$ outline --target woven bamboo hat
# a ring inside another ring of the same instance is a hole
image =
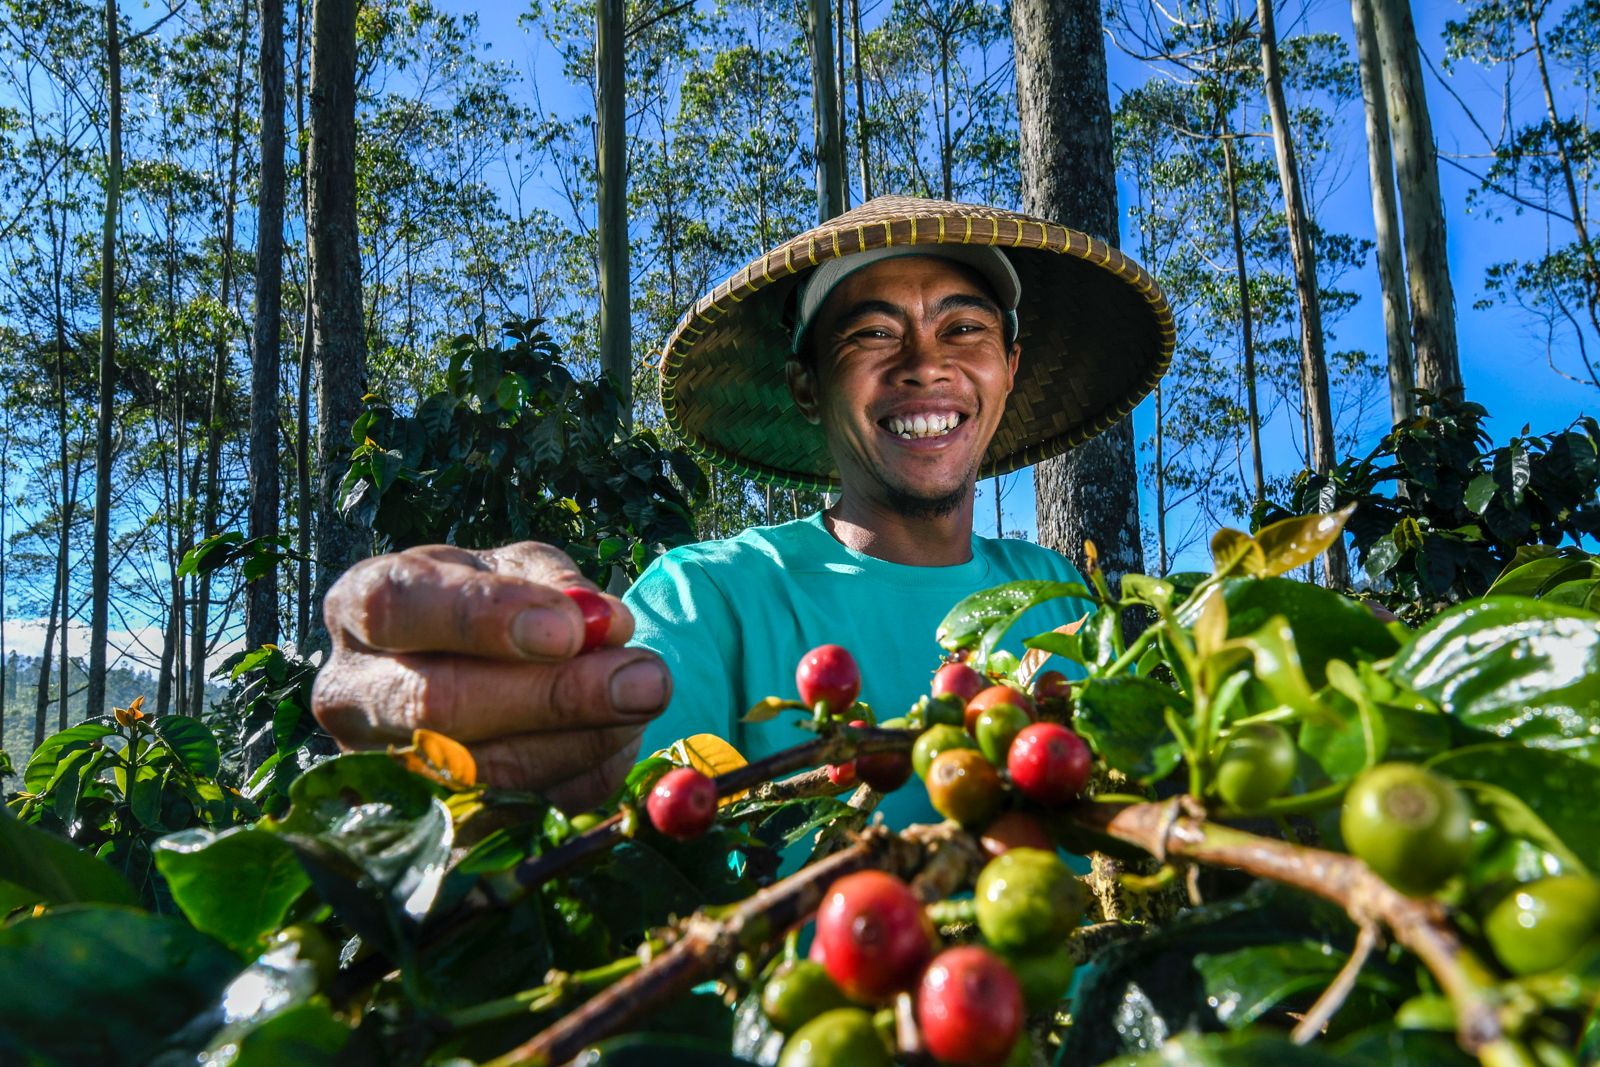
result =
[[[790,331],[784,320],[785,303],[811,269],[831,258],[888,246],[919,246],[936,255],[938,245],[993,245],[1004,249],[1019,277],[1018,336],[1022,354],[1013,392],[980,471],[982,477],[1008,473],[1074,447],[1125,417],[1153,387],[1170,362],[1176,334],[1168,301],[1145,270],[1102,241],[1044,220],[983,206],[897,196],[878,197],[772,250],[716,286],[685,314],[666,343],[660,368],[662,400],[668,424],[698,453],[718,464],[776,485],[804,489],[838,489],[838,477],[821,430],[802,417],[786,385],[785,363],[790,357]]]

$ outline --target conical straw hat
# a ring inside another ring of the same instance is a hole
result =
[[[1010,472],[1064,452],[1121,420],[1153,387],[1170,363],[1176,333],[1166,299],[1146,270],[1098,239],[1041,219],[978,205],[887,195],[862,205],[775,248],[719,284],[682,317],[666,344],[660,368],[662,400],[668,424],[697,452],[714,463],[778,486],[835,491],[838,477],[820,429],[803,418],[788,392],[784,367],[790,355],[790,331],[784,320],[785,303],[807,272],[827,259],[884,246],[995,245],[1006,251],[1022,283],[1018,313],[1021,356],[1015,387],[979,474],[984,477]]]

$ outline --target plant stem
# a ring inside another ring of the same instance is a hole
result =
[[[593,993],[612,984],[643,966],[648,958],[661,951],[664,946],[660,940],[647,941],[637,953],[589,970],[568,973],[554,972],[548,977],[546,984],[505,997],[448,1013],[444,1017],[444,1022],[453,1029],[462,1029],[528,1014],[535,1014],[561,1005],[577,995]]]

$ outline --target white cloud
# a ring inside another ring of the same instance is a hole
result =
[[[108,633],[108,663],[111,668],[125,667],[137,673],[154,675],[158,669],[164,635],[161,627],[152,625],[133,630],[113,630]],[[47,626],[46,619],[6,619],[3,624],[6,651],[37,658],[42,653]],[[68,627],[68,654],[75,658],[86,658],[89,651],[90,628],[74,620]],[[208,658],[208,673],[218,667],[229,657],[244,648],[242,638],[236,638],[217,647]],[[59,656],[59,643],[52,653]]]

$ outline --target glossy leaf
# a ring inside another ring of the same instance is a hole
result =
[[[1339,539],[1346,524],[1356,507],[1351,504],[1333,513],[1322,513],[1280,520],[1257,531],[1254,538],[1264,557],[1263,575],[1278,576],[1308,563],[1322,554]]]
[[[35,902],[54,904],[87,903],[91,902],[132,905],[137,901],[133,889],[119,873],[107,864],[48,831],[23,824],[7,810],[0,808],[0,882],[12,907]]]
[[[1267,561],[1260,545],[1248,533],[1224,527],[1213,536],[1210,545],[1213,561],[1213,571],[1218,574],[1229,574],[1238,572],[1255,577],[1265,576],[1267,569]]]
[[[110,906],[88,906],[58,910],[0,928],[0,1062],[84,1064],[146,1067],[190,1019],[215,1000],[240,967],[233,954],[216,940],[194,930],[178,916],[159,916]]]
[[[201,828],[167,836],[156,843],[154,858],[178,907],[196,929],[210,934],[240,953],[251,951],[262,937],[282,924],[292,905],[310,883],[292,848],[280,837],[262,829],[240,827],[218,834]]]
[[[937,628],[936,639],[941,646],[950,651],[976,649],[976,659],[983,660],[1002,638],[1007,630],[1030,608],[1053,599],[1064,598],[1092,600],[1091,592],[1080,583],[1036,580],[1025,580],[1003,584],[968,596],[952,608]]]
[[[1187,699],[1174,689],[1143,677],[1091,678],[1079,694],[1074,727],[1106,764],[1143,783],[1158,781],[1172,771],[1182,759],[1181,748],[1165,722],[1165,713],[1170,708],[1185,720],[1190,713]]]
[[[476,763],[467,747],[441,733],[420,728],[413,731],[412,744],[404,748],[391,748],[390,753],[403,768],[453,790],[468,789],[477,783]]]
[[[1460,606],[1445,612],[1416,634],[1397,656],[1391,674],[1395,680],[1430,698],[1464,725],[1485,735],[1548,748],[1572,748],[1578,753],[1593,753],[1590,743],[1600,736],[1600,616],[1578,609],[1523,598],[1497,597]]]
[[[1600,754],[1590,750],[1584,759],[1575,758],[1577,751],[1555,751],[1502,742],[1467,747],[1446,753],[1429,762],[1429,766],[1450,778],[1496,786],[1519,799],[1542,821],[1589,870],[1600,870],[1600,822],[1594,815],[1600,808],[1600,776],[1595,770]]]
[[[24,771],[24,789],[30,793],[41,794],[48,788],[58,772],[60,761],[68,754],[102,743],[105,738],[117,732],[107,722],[91,720],[78,724],[48,737],[31,755]]]
[[[221,757],[215,734],[205,723],[198,719],[186,716],[167,715],[151,717],[145,721],[147,725],[193,776],[210,778],[216,776],[220,767]]]

